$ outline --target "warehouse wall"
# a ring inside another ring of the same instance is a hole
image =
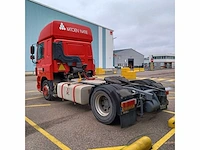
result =
[[[111,31],[107,29],[106,29],[105,33],[106,31],[106,55],[104,55],[108,57],[106,59],[105,57],[106,63],[106,67],[108,68],[112,68],[113,66],[113,35]]]
[[[114,51],[115,57],[114,62],[114,66],[117,66],[119,63],[123,65],[121,66],[127,66],[128,64],[128,59],[134,59],[134,66],[141,66],[144,62],[144,55],[143,55],[132,49],[128,49],[124,50]]]
[[[39,4],[35,2],[27,0],[25,0],[25,71],[34,71],[35,67],[35,66],[30,59],[30,47],[32,44],[37,42],[39,34],[43,27],[47,24],[54,20],[61,20],[63,21],[75,23],[87,26],[92,30],[93,40],[92,44],[94,60],[96,68],[97,67],[101,67],[101,66],[106,68],[110,66],[104,65],[102,64],[103,60],[110,56],[108,56],[104,55],[103,51],[107,51],[104,39],[106,39],[106,34],[103,34],[105,30],[108,30],[106,28],[102,27],[99,28],[99,26],[83,20],[64,13],[58,11]],[[114,43],[109,43],[110,46]],[[108,54],[110,55],[110,53],[106,53]],[[101,39],[98,38],[101,37]]]

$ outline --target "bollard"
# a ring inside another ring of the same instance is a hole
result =
[[[150,150],[152,147],[152,142],[150,138],[146,136],[144,136],[142,137],[133,143],[128,146],[123,148],[122,150]]]
[[[171,118],[168,120],[168,126],[171,128],[175,128],[175,116]]]

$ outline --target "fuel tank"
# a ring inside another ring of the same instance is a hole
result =
[[[91,88],[95,85],[91,85],[80,83],[64,82],[57,84],[57,96],[60,98],[71,101],[75,103],[78,103],[84,105],[89,103],[89,97]]]

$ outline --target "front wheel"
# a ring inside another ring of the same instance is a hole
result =
[[[91,100],[90,102],[92,111],[97,120],[102,123],[106,124],[110,124],[114,121],[117,116],[116,107],[116,103],[113,98],[108,95],[110,95],[110,91],[106,88],[101,88],[97,87],[93,92],[91,96]]]
[[[42,85],[42,89],[44,98],[47,100],[51,101],[53,97],[53,85],[52,81],[46,80],[45,80]]]

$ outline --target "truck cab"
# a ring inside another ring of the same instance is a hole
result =
[[[32,62],[35,57],[35,49],[37,49],[36,56],[36,62],[35,60],[36,66],[35,71],[37,78],[37,89],[45,95],[47,100],[50,100],[55,92],[56,84],[62,81],[67,81],[71,79],[79,77],[79,72],[81,76],[85,75],[91,77],[95,75],[95,67],[93,57],[92,46],[91,44],[93,40],[92,33],[90,28],[72,23],[60,21],[52,21],[43,28],[40,33],[36,46],[32,45],[30,49],[31,49],[31,56]]]

